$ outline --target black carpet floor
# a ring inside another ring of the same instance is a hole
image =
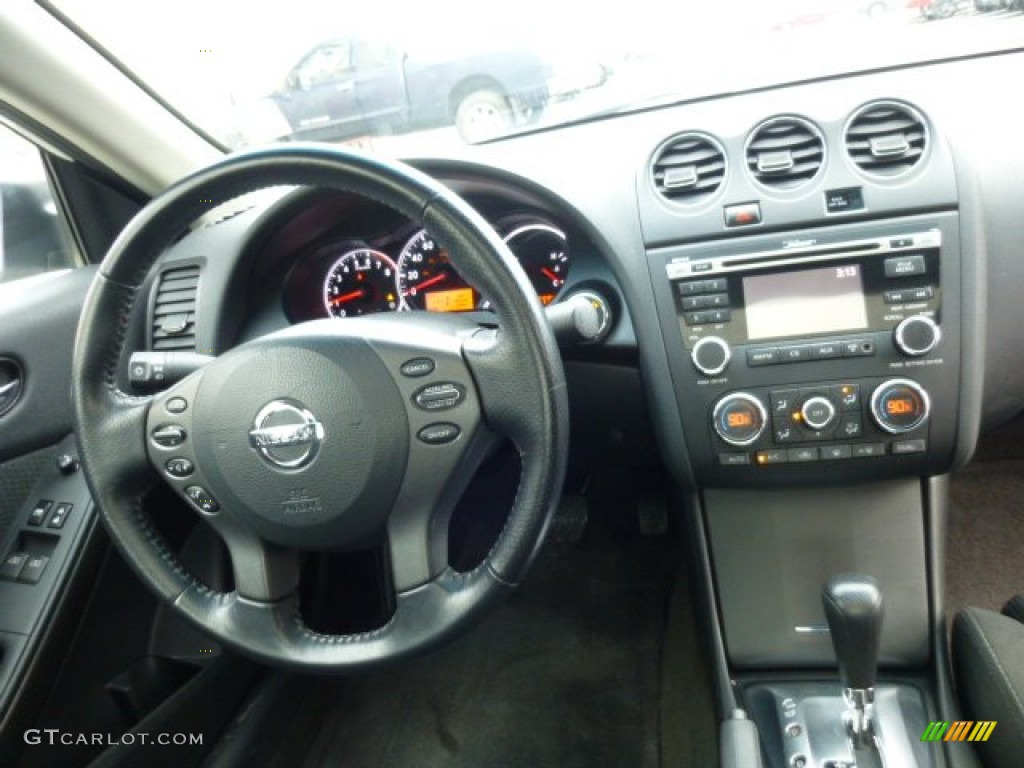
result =
[[[621,766],[652,768],[659,765],[659,706],[661,654],[669,593],[680,562],[671,536],[650,536],[593,525],[580,543],[549,545],[526,581],[502,607],[466,636],[437,652],[381,672],[339,679],[299,678],[277,710],[287,723],[265,763],[278,768],[303,766],[390,767],[485,766],[489,768],[516,768]]]
[[[1024,459],[1002,459],[974,461],[963,471],[955,475],[951,484],[951,500],[946,570],[947,591],[946,600],[947,615],[951,617],[961,606],[972,605],[998,611],[1011,596],[1024,590]]]

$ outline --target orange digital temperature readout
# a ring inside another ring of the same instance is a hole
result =
[[[915,413],[917,409],[916,404],[912,398],[891,398],[887,400],[885,405],[887,413],[891,415],[899,415]]]
[[[748,412],[737,412],[729,412],[726,416],[728,426],[737,428],[744,427],[751,427],[754,423],[753,415]]]
[[[424,294],[426,310],[440,312],[456,312],[473,310],[475,306],[474,290],[469,287],[443,291],[433,291]]]

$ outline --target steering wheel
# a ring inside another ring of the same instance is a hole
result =
[[[503,242],[476,212],[447,188],[413,168],[330,147],[299,144],[234,154],[182,180],[157,197],[131,221],[105,257],[84,303],[73,362],[73,411],[83,469],[102,519],[129,564],[166,603],[225,644],[267,663],[310,669],[347,670],[417,653],[466,627],[520,582],[540,545],[561,491],[567,450],[568,404],[559,353],[529,281]],[[497,331],[456,317],[406,313],[303,323],[235,347],[157,396],[133,397],[118,388],[118,370],[132,309],[156,259],[200,214],[239,195],[278,184],[334,188],[373,199],[420,223],[446,245],[455,268],[493,302]],[[301,551],[348,551],[387,540],[396,608],[385,626],[368,633],[326,636],[303,624],[298,597]],[[504,528],[484,561],[470,573],[455,572],[447,562],[448,521],[455,502],[494,436],[510,438],[522,457],[519,489]],[[222,537],[232,561],[234,592],[214,592],[185,570],[146,516],[141,497],[162,480]]]

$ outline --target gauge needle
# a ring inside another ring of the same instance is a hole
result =
[[[560,276],[556,273],[545,267],[544,266],[541,270],[544,275],[554,282],[557,282],[561,280]]]
[[[365,293],[364,289],[360,288],[329,300],[331,304],[341,304],[362,297]]]
[[[447,273],[441,273],[415,286],[405,294],[422,292],[424,289],[443,281],[447,278]]]

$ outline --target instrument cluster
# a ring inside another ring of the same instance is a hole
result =
[[[293,322],[325,317],[343,318],[379,312],[421,310],[437,312],[460,312],[490,309],[490,300],[461,277],[450,262],[446,247],[425,229],[411,225],[368,239],[331,235],[312,245],[289,275],[285,288],[285,311]],[[523,267],[542,304],[554,302],[567,279],[571,262],[568,238],[564,230],[552,222],[531,214],[506,217],[494,226]]]

